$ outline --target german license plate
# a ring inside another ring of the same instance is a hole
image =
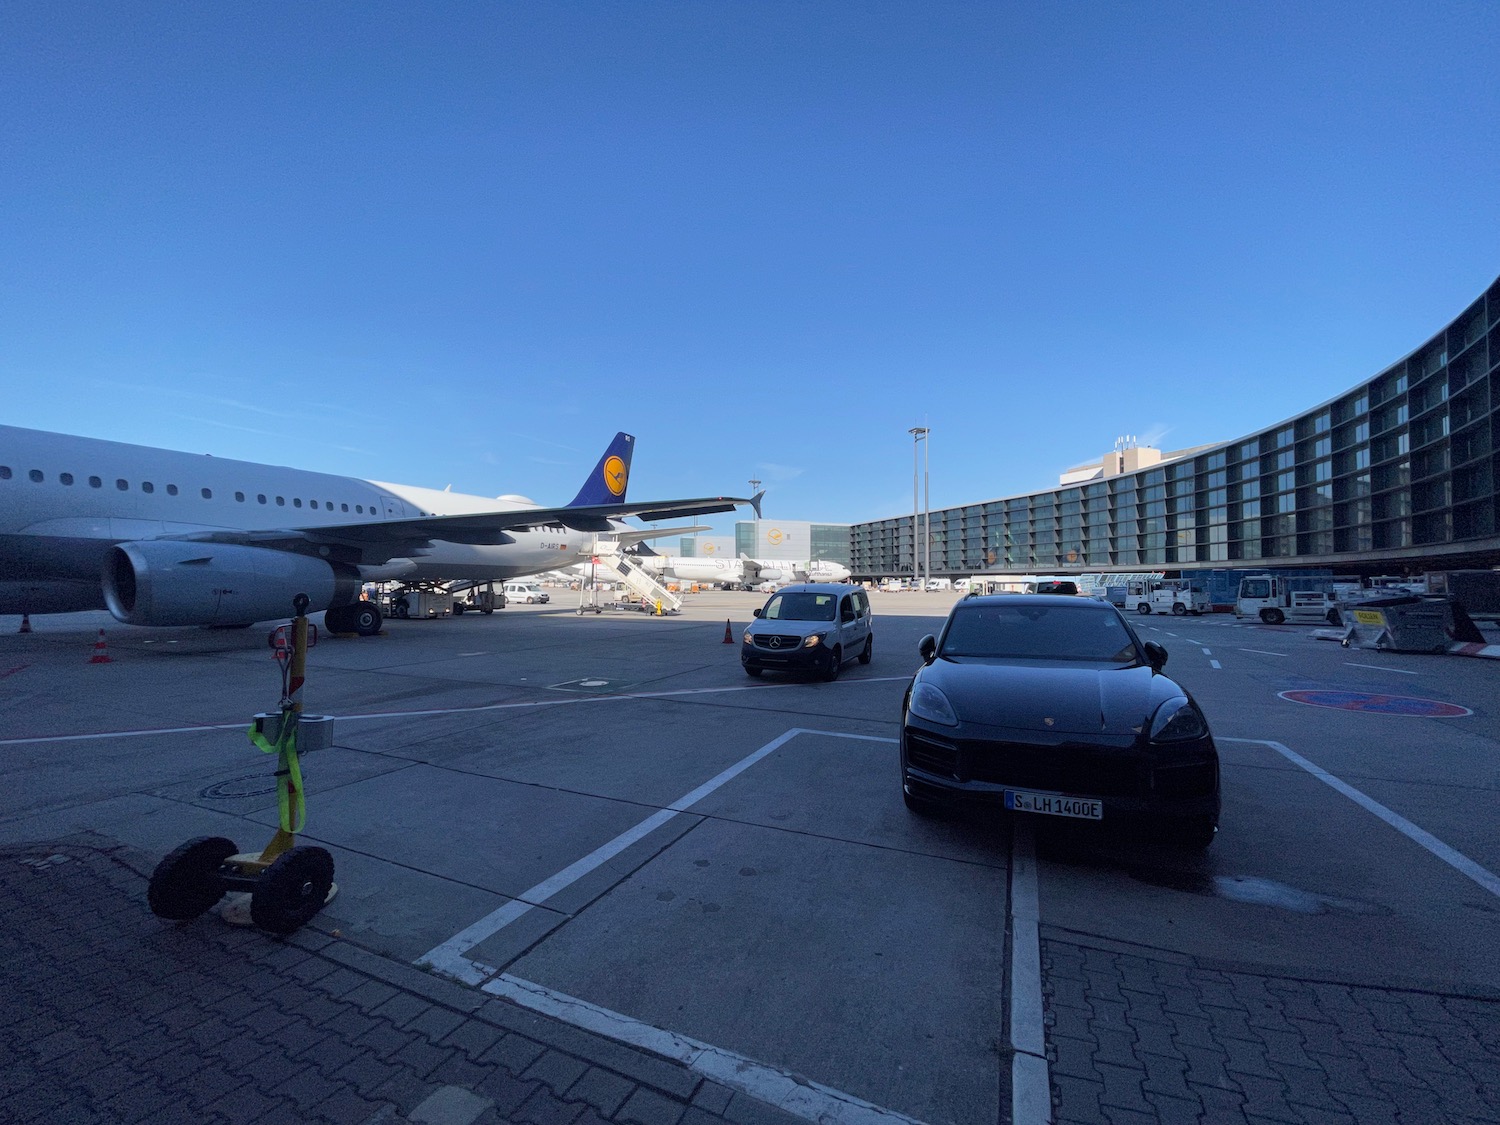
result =
[[[1008,810],[1072,818],[1102,820],[1102,802],[1096,799],[1078,798],[1052,793],[1018,790],[1006,790],[1004,794],[1005,806]]]

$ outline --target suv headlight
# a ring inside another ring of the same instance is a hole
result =
[[[959,723],[955,712],[945,695],[935,686],[925,683],[916,685],[908,705],[909,712],[927,721],[947,726],[957,727]]]
[[[1165,703],[1158,711],[1152,722],[1150,739],[1154,742],[1174,742],[1194,740],[1207,736],[1209,732],[1206,721],[1196,706],[1185,697]]]

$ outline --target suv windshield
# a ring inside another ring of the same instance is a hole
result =
[[[940,655],[953,659],[962,657],[1067,660],[1133,665],[1139,661],[1135,641],[1117,612],[1097,608],[1095,603],[1078,606],[1009,606],[987,605],[956,608],[944,634]]]
[[[820,621],[834,621],[837,600],[835,595],[826,593],[800,592],[789,592],[773,596],[762,617],[773,620]]]

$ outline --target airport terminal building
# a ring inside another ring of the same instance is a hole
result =
[[[911,575],[917,562],[934,575],[1019,572],[1051,573],[1328,567],[1350,573],[1403,573],[1500,565],[1496,486],[1500,471],[1500,286],[1499,280],[1448,325],[1410,355],[1337,397],[1267,429],[1220,444],[1167,453],[1122,442],[1098,463],[1068,472],[1056,489],[932,511],[926,520],[927,552],[916,558],[913,515],[852,525],[849,562],[857,578]]]

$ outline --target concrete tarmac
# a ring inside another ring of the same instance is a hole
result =
[[[1483,872],[1499,871],[1494,662],[1353,652],[1313,639],[1310,628],[1245,626],[1224,618],[1131,620],[1173,654],[1167,671],[1198,695],[1222,745],[1227,810],[1220,840],[1201,858],[1109,829],[1025,822],[1036,838],[1042,974],[1012,979],[1011,822],[1000,816],[922,821],[901,806],[895,762],[900,703],[922,633],[938,631],[953,594],[875,594],[875,658],[828,683],[743,675],[738,635],[763,596],[723,592],[690,595],[682,615],[576,614],[578,593],[555,590],[552,604],[442,620],[390,622],[380,638],[323,638],[308,656],[306,709],[336,716],[334,747],[305,757],[309,817],[301,838],[334,854],[340,894],[300,933],[283,940],[209,916],[164,924],[145,909],[145,880],[155,860],[190,836],[224,835],[246,850],[261,848],[278,823],[271,763],[244,736],[252,713],[275,708],[281,684],[262,626],[232,631],[130,629],[99,613],[33,619],[30,635],[0,617],[0,738],[10,783],[0,795],[1,887],[22,924],[7,936],[7,984],[23,1000],[3,1039],[18,1120],[138,1120],[181,1111],[193,1120],[373,1120],[991,1122],[1034,1111],[1012,1090],[1015,995],[1045,994],[1046,1099],[1058,1120],[1500,1120],[1500,895],[1368,806],[1386,810]],[[1443,701],[1469,713],[1451,720],[1301,706],[1282,695],[1311,687]],[[110,663],[90,663],[102,627]]]

